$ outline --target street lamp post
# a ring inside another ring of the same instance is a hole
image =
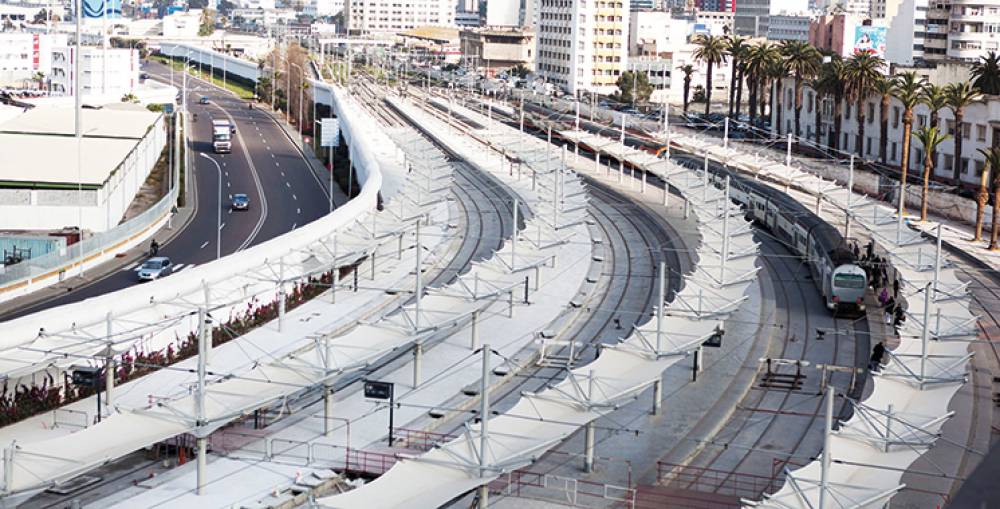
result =
[[[216,259],[221,258],[221,227],[222,223],[221,220],[222,198],[222,171],[218,162],[213,158],[202,152],[199,155],[209,160],[215,165],[218,173],[218,199],[216,233]]]
[[[298,68],[300,72],[299,89],[300,87],[300,97],[298,103],[298,129],[301,139],[303,130],[302,127],[302,106],[304,87],[304,70],[297,64],[289,62],[289,66]],[[289,87],[288,89],[290,94],[290,71],[289,74]],[[290,118],[290,108],[288,112]]]

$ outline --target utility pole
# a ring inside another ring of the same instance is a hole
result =
[[[479,476],[482,478],[486,477],[486,472],[488,464],[487,453],[489,447],[488,430],[488,426],[490,411],[489,390],[490,382],[490,368],[489,370],[491,348],[489,344],[485,344],[482,349],[482,381],[480,393],[481,397],[480,420],[481,425],[480,436],[479,459]],[[488,482],[484,482],[479,489],[479,501],[478,505],[479,509],[486,509],[488,505],[488,501],[489,491]]]

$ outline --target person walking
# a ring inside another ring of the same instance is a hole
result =
[[[888,292],[887,288],[883,287],[879,294],[878,299],[880,306],[884,308],[888,302],[889,298]]]
[[[904,323],[906,318],[904,309],[900,306],[897,306],[895,310],[893,325],[894,331],[897,336],[899,335],[899,327]]]
[[[885,347],[883,342],[879,341],[874,347],[870,358],[869,369],[871,371],[877,372],[880,371],[885,352]]]
[[[883,306],[884,320],[885,324],[890,324],[894,315],[895,309],[895,301],[890,295],[886,302],[887,303]]]
[[[157,256],[159,248],[160,247],[158,242],[154,238],[151,242],[150,247],[150,256],[153,257]]]

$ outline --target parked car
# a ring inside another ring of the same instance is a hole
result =
[[[171,274],[173,269],[173,265],[168,257],[154,257],[146,260],[139,268],[137,272],[138,279],[142,281],[152,281]]]
[[[238,194],[234,194],[232,197],[232,210],[241,210],[245,211],[248,210],[249,204],[249,199],[247,195],[242,193]]]

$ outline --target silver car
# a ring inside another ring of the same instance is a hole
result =
[[[139,280],[144,281],[151,281],[171,274],[173,269],[173,265],[168,257],[155,257],[147,260],[141,265],[137,271]]]

